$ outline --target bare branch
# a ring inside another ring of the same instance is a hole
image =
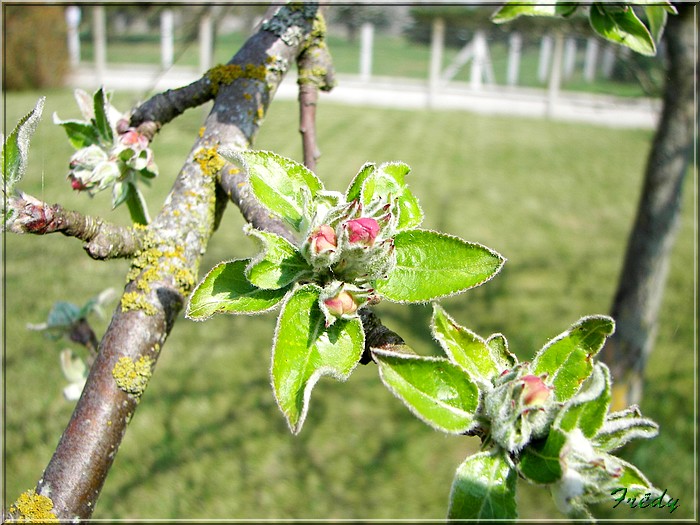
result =
[[[99,260],[131,257],[142,248],[143,232],[130,228],[121,227],[107,222],[100,218],[84,215],[78,212],[67,210],[58,204],[50,205],[22,192],[19,195],[10,199],[11,206],[17,214],[9,229],[16,233],[28,233],[41,235],[59,232],[71,237],[75,237],[85,242],[84,248],[92,258]]]
[[[317,147],[315,121],[318,90],[329,91],[335,86],[334,70],[332,60],[325,39],[325,22],[320,14],[315,21],[314,28],[306,46],[297,59],[299,92],[300,124],[299,130],[302,136],[302,140],[304,164],[311,170],[315,170],[316,162],[320,156],[320,151]]]

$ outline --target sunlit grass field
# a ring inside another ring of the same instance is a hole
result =
[[[220,316],[199,324],[180,318],[161,354],[154,376],[130,425],[95,510],[95,519],[287,519],[444,519],[453,473],[461,461],[478,447],[479,439],[439,434],[416,419],[380,383],[375,365],[359,366],[345,384],[324,377],[313,391],[309,415],[300,436],[292,436],[274,401],[267,376],[275,313],[249,317]],[[441,230],[496,249],[509,260],[500,274],[481,287],[442,302],[455,320],[483,335],[501,331],[522,360],[584,315],[608,313],[637,203],[652,132],[445,111],[403,111],[326,104],[322,94],[318,114],[318,134],[322,155],[317,172],[329,189],[343,190],[363,163],[401,160],[413,167],[408,181],[426,211],[424,227]],[[62,398],[63,379],[59,366],[58,353],[72,342],[51,342],[25,325],[44,321],[54,301],[65,300],[80,304],[109,286],[122,290],[128,261],[94,262],[85,255],[78,241],[58,235],[40,237],[5,236],[5,488],[8,504],[38,481],[75,405]],[[681,503],[677,511],[601,507],[598,515],[619,519],[691,518],[695,515],[694,222],[694,181],[691,173],[686,179],[681,222],[674,250],[655,348],[647,368],[648,381],[641,411],[661,424],[660,437],[628,446],[620,452]],[[65,177],[71,149],[61,129],[50,121],[54,110],[63,118],[80,116],[69,91],[48,91],[45,112],[30,151],[30,168],[20,189],[44,200],[127,224],[127,209],[111,210],[107,193],[91,198],[71,192]],[[153,215],[162,203],[197,134],[206,109],[192,109],[161,131],[154,144],[160,175],[146,195]],[[439,352],[429,333],[430,307],[381,304],[376,309],[384,321],[421,354]],[[295,102],[276,101],[254,146],[301,159]],[[255,254],[255,245],[242,233],[243,219],[231,204],[201,264],[200,276],[219,261]],[[536,519],[561,518],[545,489],[518,485],[521,517]],[[6,94],[7,128],[34,106],[39,93]],[[114,104],[123,111],[136,102],[129,95],[117,94]],[[107,320],[91,319],[100,336]]]

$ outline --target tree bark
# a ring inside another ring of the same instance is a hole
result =
[[[693,124],[696,116],[694,76],[697,59],[695,52],[696,26],[694,6],[678,4],[678,15],[669,17],[664,37],[667,51],[666,80],[662,113],[646,165],[643,188],[610,315],[616,320],[616,332],[609,340],[602,354],[603,360],[609,365],[614,380],[612,409],[616,410],[634,403],[639,403],[642,395],[644,370],[655,339],[659,312],[668,270],[670,254],[674,243],[680,214],[683,181],[688,170],[693,148]]]

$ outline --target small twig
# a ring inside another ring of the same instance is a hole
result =
[[[317,147],[315,126],[316,108],[319,90],[329,91],[335,86],[334,71],[331,56],[325,41],[325,21],[320,13],[315,20],[312,32],[304,48],[297,58],[299,94],[300,122],[299,130],[302,136],[303,157],[305,166],[314,172],[316,166],[316,162],[320,156],[320,151]]]
[[[50,205],[24,193],[10,199],[10,205],[15,211],[17,215],[8,229],[16,233],[27,233],[41,235],[59,232],[67,236],[75,237],[85,242],[84,248],[91,257],[98,260],[131,257],[141,249],[143,236],[138,230],[118,226],[107,222],[100,218],[84,215],[78,212],[65,209],[58,204]]]
[[[373,349],[378,349],[391,350],[396,352],[413,354],[415,353],[398,334],[383,325],[378,316],[369,308],[361,308],[359,312],[365,334],[365,348],[362,356],[360,360],[360,364],[367,364],[374,360],[371,351]]]
[[[164,125],[183,113],[188,109],[201,105],[213,99],[216,93],[215,86],[206,72],[202,77],[186,86],[156,94],[133,110],[130,120],[130,125],[139,128],[140,132],[146,134],[151,140],[156,132]]]

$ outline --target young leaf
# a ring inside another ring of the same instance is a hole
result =
[[[113,132],[111,124],[109,120],[109,101],[102,87],[95,92],[93,100],[94,104],[94,115],[95,127],[101,138],[107,143],[113,142]]]
[[[72,146],[77,150],[78,150],[99,142],[100,138],[95,127],[89,123],[75,120],[68,120],[62,121],[55,112],[53,118],[53,123],[63,127]]]
[[[260,289],[248,282],[245,276],[245,269],[249,263],[249,258],[221,263],[212,268],[191,294],[186,311],[186,317],[190,319],[200,321],[208,318],[217,313],[244,314],[254,314],[261,313],[271,310],[283,299],[289,288],[284,288],[277,290],[266,290]]]
[[[666,24],[668,13],[665,7],[660,5],[645,5],[644,8],[648,21],[651,34],[654,41],[659,42],[662,36]]]
[[[312,209],[311,203],[318,191],[323,190],[323,185],[316,175],[301,164],[271,152],[263,151],[242,151],[232,152],[221,149],[220,154],[229,160],[241,164],[248,174],[248,179],[253,193],[260,202],[273,213],[289,224],[299,233],[303,230],[307,221],[311,220]]]
[[[610,452],[619,448],[634,439],[639,438],[650,438],[655,437],[658,433],[658,425],[652,420],[642,417],[638,407],[635,405],[625,410],[608,414],[605,421],[593,440],[596,447],[606,452]]]
[[[283,306],[277,324],[272,352],[271,376],[274,396],[294,435],[300,431],[308,411],[311,390],[322,375],[330,375],[341,381],[345,381],[358,363],[364,349],[364,334],[360,319],[339,319],[330,326],[326,328],[324,317],[318,305],[318,300],[321,289],[315,285],[309,284],[297,288],[289,297]]]
[[[555,338],[538,351],[530,367],[534,375],[548,374],[547,383],[554,386],[555,393],[558,401],[566,401],[574,395],[582,383],[590,374],[593,367],[591,357],[598,353],[604,344],[606,338],[614,332],[614,322],[612,318],[605,316],[589,316],[581,319],[568,330]]]
[[[350,202],[354,200],[360,199],[363,185],[365,181],[376,169],[376,164],[368,162],[362,166],[357,174],[351,182],[346,192],[346,201]]]
[[[150,218],[148,212],[145,200],[142,194],[133,182],[125,182],[126,192],[125,201],[129,210],[132,221],[137,224],[146,225],[150,222]]]
[[[448,512],[448,520],[513,520],[517,518],[516,495],[516,472],[502,449],[497,449],[490,451],[482,451],[468,457],[458,468],[452,484]]]
[[[247,234],[253,236],[260,241],[262,253],[251,261],[245,272],[248,281],[259,288],[266,289],[278,289],[284,287],[297,280],[306,273],[312,270],[297,248],[284,238],[271,232],[258,230],[249,226],[244,229]]]
[[[653,56],[657,53],[654,41],[649,31],[636,15],[632,7],[627,5],[625,9],[607,8],[605,3],[593,3],[590,8],[589,18],[591,26],[599,35],[608,40],[628,47],[638,53],[649,56]]]
[[[559,4],[550,1],[540,2],[534,0],[526,1],[517,0],[519,1],[509,1],[490,17],[493,22],[498,24],[510,21],[520,16],[543,16],[547,17],[562,16],[569,16],[578,7],[574,4]]]
[[[601,362],[596,362],[592,373],[585,381],[577,394],[572,397],[558,415],[555,425],[565,431],[570,431],[578,427],[586,438],[593,438],[602,426],[608,412],[611,396],[611,382],[609,369]]]
[[[376,280],[375,287],[378,293],[388,300],[401,303],[424,302],[459,293],[481,284],[490,279],[501,269],[505,260],[500,254],[481,245],[465,241],[457,237],[428,230],[415,229],[399,232],[394,238],[396,265],[387,279]]]
[[[512,368],[516,366],[518,362],[517,357],[509,351],[508,343],[506,337],[500,333],[490,335],[486,342],[497,357],[498,361],[504,363],[506,368]]]
[[[397,353],[386,350],[371,349],[378,365],[380,377],[387,388],[407,406],[416,416],[435,429],[449,433],[460,434],[468,431],[476,424],[475,415],[479,401],[479,390],[461,368],[445,359]]]
[[[40,97],[33,110],[23,117],[2,144],[2,149],[0,153],[0,161],[3,177],[3,191],[9,196],[14,189],[15,184],[23,177],[27,167],[28,151],[31,137],[35,131],[41,116],[44,107],[45,97]]]
[[[561,478],[563,473],[560,458],[561,451],[567,441],[566,433],[556,428],[552,427],[547,437],[529,444],[522,450],[518,467],[521,474],[530,481],[543,484],[555,482]]]
[[[395,201],[398,206],[398,218],[397,231],[418,227],[423,219],[423,212],[416,197],[412,193],[405,183],[404,178],[410,171],[410,167],[404,163],[398,162],[391,162],[382,164],[370,172],[367,163],[362,169],[351,185],[351,189],[357,184],[357,180],[361,178],[361,202],[366,206],[373,202],[388,202]],[[349,194],[354,194],[355,190],[348,190]]]
[[[491,387],[491,379],[509,367],[508,363],[502,360],[500,354],[493,351],[486,341],[473,332],[457,324],[445,311],[442,307],[434,302],[431,328],[433,336],[443,348],[451,361],[465,369],[473,379]]]

